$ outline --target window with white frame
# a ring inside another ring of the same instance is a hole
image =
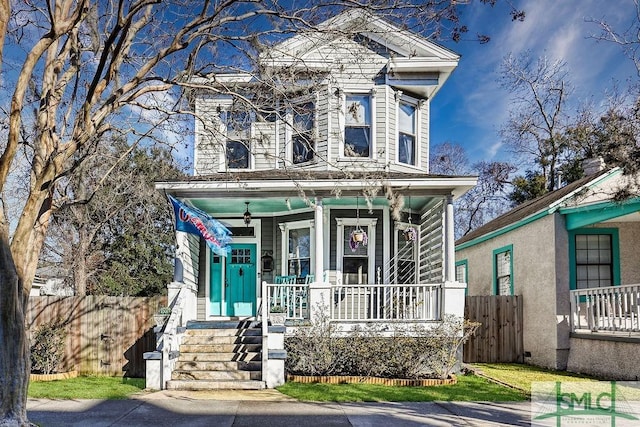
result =
[[[293,137],[292,135],[292,160],[294,164],[304,163],[313,160],[315,153],[314,120],[315,112],[315,107],[313,102],[307,102],[293,106],[292,111]]]
[[[303,278],[312,273],[314,253],[314,242],[313,221],[306,220],[279,224],[282,234],[282,245],[283,261],[281,270],[283,275],[294,275]]]
[[[308,226],[303,228],[292,229],[288,231],[288,248],[289,252],[288,259],[288,275],[295,275],[299,277],[305,277],[310,274],[311,264],[311,230]]]
[[[221,118],[226,125],[227,137],[225,149],[226,165],[227,169],[249,169],[251,166],[251,154],[250,139],[251,125],[255,116],[251,112],[244,110],[221,111]]]
[[[512,266],[512,247],[511,246],[503,248],[494,251],[495,290],[497,295],[513,295]]]
[[[372,151],[371,118],[371,99],[369,94],[346,94],[345,114],[344,145],[344,155],[348,157],[370,157]]]
[[[342,278],[344,284],[370,284],[375,283],[375,226],[378,221],[374,218],[359,219],[353,218],[336,218],[337,226],[337,269],[343,273]],[[352,234],[361,230],[366,233],[366,237],[363,236],[356,239]]]
[[[398,162],[416,166],[416,151],[417,131],[416,125],[417,109],[415,105],[405,102],[400,102],[398,109]]]

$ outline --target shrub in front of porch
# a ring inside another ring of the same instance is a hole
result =
[[[447,316],[443,320],[432,325],[419,325],[388,327],[375,324],[357,326],[347,333],[340,331],[335,324],[321,318],[309,327],[299,328],[292,336],[285,338],[285,347],[287,351],[286,369],[289,374],[302,375],[339,375],[393,378],[435,378],[446,379],[454,372],[459,360],[459,351],[463,343],[474,334],[479,324],[469,322],[454,316]]]

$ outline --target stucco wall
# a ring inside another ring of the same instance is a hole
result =
[[[638,366],[637,356],[640,349],[640,341],[632,342],[599,340],[593,339],[571,338],[570,342],[571,348],[567,370],[573,372],[588,374],[605,379],[618,380],[631,380],[635,381],[640,380],[640,369]]]
[[[508,245],[513,245],[513,276],[514,294],[523,296],[523,332],[524,350],[532,355],[524,361],[537,365],[557,369],[565,369],[568,350],[568,297],[566,303],[558,304],[558,294],[568,293],[568,275],[564,273],[558,276],[555,270],[566,272],[568,264],[566,250],[556,255],[555,245],[566,248],[566,233],[560,215],[551,215],[487,241],[456,252],[456,261],[467,260],[468,276],[468,295],[495,295],[493,284],[493,251]]]

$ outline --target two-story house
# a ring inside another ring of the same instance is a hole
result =
[[[445,313],[463,315],[465,285],[455,282],[453,200],[475,185],[477,178],[429,175],[429,104],[457,65],[460,56],[417,35],[361,11],[351,11],[339,15],[319,26],[318,31],[295,35],[261,54],[258,70],[201,77],[191,80],[195,126],[194,176],[188,180],[157,183],[159,190],[203,211],[227,225],[233,234],[228,257],[215,254],[195,235],[177,232],[176,282],[170,285],[170,299],[178,302],[180,314],[175,322],[267,318],[269,309],[276,305],[283,309],[290,324],[311,319],[319,309],[346,329],[359,322],[438,322]],[[268,386],[279,383],[266,379]]]

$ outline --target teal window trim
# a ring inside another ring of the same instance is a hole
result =
[[[514,258],[513,249],[513,245],[511,244],[496,249],[492,251],[493,274],[493,285],[494,295],[499,295],[498,274],[498,267],[496,259],[496,256],[501,253],[508,251],[510,252],[510,295],[514,295],[514,275],[513,262]]]
[[[467,283],[468,283],[468,261],[467,259],[463,259],[455,262],[455,266],[464,265],[465,267],[465,273],[464,282]]]
[[[465,289],[465,296],[466,294],[467,296],[469,287],[468,282],[468,261],[467,259],[463,259],[455,262],[455,266],[457,267],[461,265],[464,265],[465,269],[464,270],[464,277],[463,279],[467,286]]]
[[[618,286],[621,284],[620,275],[619,239],[619,232],[617,228],[586,228],[582,229],[578,229],[570,230],[568,238],[569,240],[569,271],[570,289],[573,290],[577,289],[576,286],[577,278],[576,267],[575,236],[583,234],[589,235],[608,234],[611,236],[612,252],[612,265],[613,285]]]

